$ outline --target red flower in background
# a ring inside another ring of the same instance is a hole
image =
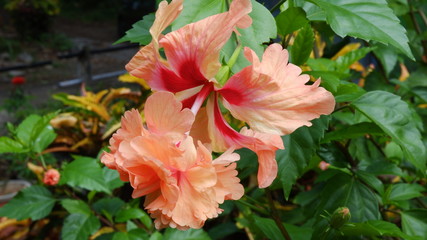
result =
[[[25,83],[25,78],[22,76],[15,76],[14,78],[13,76],[11,83],[15,85],[21,85]]]

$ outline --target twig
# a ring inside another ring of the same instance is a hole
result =
[[[411,2],[411,0],[407,0],[407,1],[409,8],[409,12],[411,20],[418,35],[421,35],[422,33],[421,29],[417,21],[416,20],[413,9]],[[424,56],[427,56],[427,41],[425,40],[421,40],[422,45],[424,53]]]
[[[280,0],[277,4],[270,9],[270,12],[273,12],[279,8],[280,8],[280,6],[287,0]]]
[[[271,214],[273,218],[274,221],[278,227],[282,234],[285,238],[287,240],[291,240],[289,233],[287,231],[282,223],[276,207],[275,207],[270,190],[266,189],[266,193],[269,205],[272,212]]]

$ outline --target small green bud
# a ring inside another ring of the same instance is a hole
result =
[[[341,208],[336,209],[332,215],[329,223],[331,227],[331,228],[338,229],[342,227],[343,225],[349,221],[351,217],[350,210],[346,207],[339,207]]]
[[[221,85],[225,84],[225,83],[228,79],[230,74],[230,70],[231,70],[229,66],[225,65],[226,66],[222,66],[216,75],[215,78]]]

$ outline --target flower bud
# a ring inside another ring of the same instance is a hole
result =
[[[60,173],[55,169],[50,169],[46,172],[45,172],[43,180],[44,184],[52,186],[57,184],[59,182],[60,178]]]
[[[25,78],[21,76],[16,76],[14,77],[13,77],[11,82],[13,83],[11,84],[17,85],[21,85],[25,83]]]
[[[351,217],[350,210],[346,207],[341,207],[337,209],[336,209],[332,215],[329,223],[332,228],[337,229],[341,228],[343,225],[349,221]]]

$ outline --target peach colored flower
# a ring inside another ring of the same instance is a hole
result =
[[[58,183],[60,179],[60,173],[55,169],[50,169],[44,173],[43,183],[47,185],[53,186],[57,184],[59,184]]]
[[[152,43],[142,48],[126,66],[131,75],[145,79],[152,89],[172,92],[181,100],[185,108],[190,108],[193,113],[197,114],[195,128],[191,130],[191,134],[195,139],[211,144],[213,151],[222,152],[229,148],[248,148],[257,153],[259,163],[258,182],[260,187],[268,187],[277,175],[276,150],[284,148],[280,135],[288,134],[302,126],[311,126],[310,120],[317,118],[323,114],[329,114],[334,110],[335,100],[331,93],[320,87],[318,81],[311,85],[305,85],[309,80],[309,75],[301,75],[302,69],[288,62],[288,52],[278,44],[272,44],[266,50],[261,61],[251,49],[245,47],[244,52],[251,65],[234,74],[222,87],[216,80],[215,76],[220,68],[219,55],[221,49],[236,28],[247,28],[252,21],[248,14],[251,10],[251,0],[235,0],[231,3],[229,12],[218,14],[188,25],[162,36],[161,32],[177,17],[182,9],[182,0],[173,0],[169,5],[165,2],[161,3],[154,23],[150,31],[153,38]],[[247,123],[251,129],[236,131],[224,120],[219,107],[220,102],[229,110],[234,117]],[[158,52],[162,47],[168,60],[163,59]],[[207,98],[206,108],[199,111]]]
[[[212,159],[211,151],[199,141],[196,145],[191,137],[187,135],[194,121],[194,114],[188,109],[182,109],[182,104],[176,100],[172,93],[164,92],[156,92],[147,99],[144,112],[147,128],[143,126],[141,117],[137,110],[127,111],[122,119],[122,128],[115,133],[110,141],[110,153],[104,153],[100,160],[110,168],[118,170],[123,180],[129,180],[134,190],[132,195],[134,198],[146,196],[144,206],[154,219],[156,228],[173,227],[180,229],[201,228],[207,219],[217,217],[223,210],[219,208],[219,204],[228,199],[238,199],[243,195],[244,189],[237,177],[236,165],[235,161],[239,160],[239,155],[229,150],[216,159]]]

